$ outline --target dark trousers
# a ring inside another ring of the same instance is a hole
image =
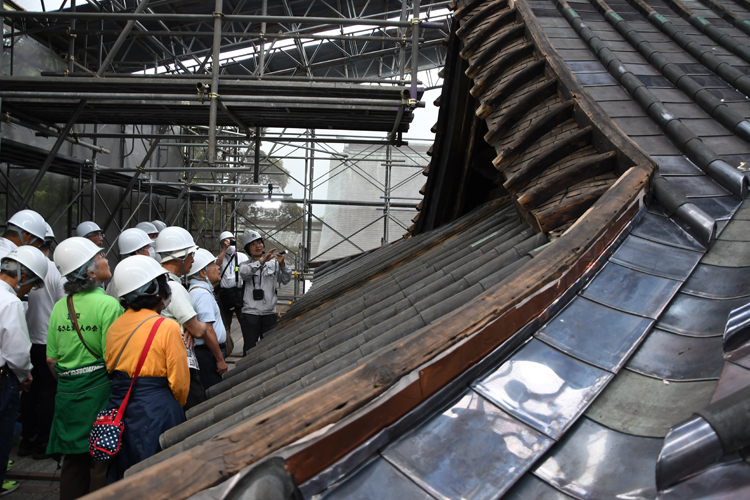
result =
[[[190,369],[190,384],[189,391],[186,403],[183,408],[185,412],[191,408],[205,401],[206,399],[204,387],[202,383],[200,374],[201,370]]]
[[[218,295],[218,304],[226,332],[229,334],[232,321],[232,315],[236,314],[239,321],[242,315],[243,299],[242,288],[236,288],[228,289],[220,288]]]
[[[32,344],[30,355],[33,366],[31,373],[33,378],[29,391],[22,393],[20,403],[20,421],[22,425],[21,435],[24,439],[33,440],[37,435],[37,443],[45,444],[49,437],[54,414],[55,398],[57,387],[57,383],[46,362],[46,345],[40,344]]]
[[[8,463],[8,459],[13,443],[13,434],[15,423],[18,417],[19,403],[19,385],[17,377],[10,371],[4,378],[0,392],[0,485],[4,481]]]
[[[106,478],[109,461],[99,462],[94,461],[89,453],[73,454],[64,456],[60,478],[60,500],[71,500],[79,498],[89,493],[99,489],[106,485]]]
[[[252,348],[256,345],[259,339],[263,338],[265,333],[273,329],[276,325],[278,318],[276,314],[262,315],[243,314],[240,320],[244,342],[243,353],[243,357]]]
[[[200,377],[204,390],[208,390],[212,386],[222,381],[222,376],[217,373],[217,365],[216,360],[207,346],[203,345],[196,345],[194,348],[194,352],[197,358],[200,369],[199,372]]]

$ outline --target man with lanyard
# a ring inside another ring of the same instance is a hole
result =
[[[248,283],[245,287],[241,323],[244,342],[243,347],[243,356],[256,345],[259,339],[263,338],[265,333],[271,330],[275,327],[278,320],[276,309],[277,299],[276,287],[277,283],[286,284],[291,280],[292,272],[285,264],[284,252],[276,254],[276,248],[271,249],[266,255],[263,239],[260,234],[248,229],[243,235],[243,247],[250,257],[248,261],[242,264],[240,268],[240,276]]]
[[[231,232],[225,231],[219,235],[221,250],[215,261],[220,267],[221,280],[218,289],[218,300],[225,331],[231,332],[232,315],[236,313],[238,323],[241,319],[243,303],[243,282],[239,274],[239,265],[248,260],[248,256],[243,253],[237,251],[235,237]],[[229,345],[227,355],[231,354],[234,345]],[[231,336],[227,340],[231,342]]]
[[[0,240],[0,259],[11,251],[23,245],[30,245],[38,248],[43,244],[46,232],[47,225],[44,219],[37,212],[30,210],[23,210],[16,213],[8,220],[5,232]]]
[[[191,235],[183,228],[172,226],[162,230],[156,240],[156,251],[161,257],[161,264],[168,272],[169,283],[172,294],[171,300],[160,315],[175,320],[183,330],[183,338],[186,348],[190,373],[190,389],[185,407],[185,411],[205,400],[205,390],[202,385],[199,372],[200,368],[193,350],[194,339],[204,338],[207,328],[206,324],[198,320],[190,296],[181,283],[182,277],[189,273],[194,260],[194,255],[197,248]]]
[[[54,404],[57,387],[57,382],[46,365],[46,351],[48,324],[54,304],[65,296],[64,285],[66,281],[49,258],[50,249],[55,237],[51,227],[48,224],[44,242],[40,249],[47,259],[47,271],[43,288],[32,290],[28,295],[28,309],[26,314],[29,336],[32,343],[31,352],[33,382],[28,392],[24,392],[21,397],[20,420],[22,424],[21,439],[18,451],[19,456],[33,455],[33,459],[43,459],[48,457],[46,450],[54,412]]]
[[[200,368],[200,376],[205,390],[222,381],[222,375],[228,370],[222,351],[224,349],[227,335],[222,322],[220,311],[213,294],[213,286],[219,282],[219,268],[216,264],[216,258],[208,251],[204,249],[197,249],[191,271],[187,274],[190,281],[189,293],[198,316],[198,320],[207,323],[207,332],[203,338],[195,340],[195,352]]]
[[[19,407],[19,390],[28,388],[32,381],[30,353],[31,348],[23,306],[19,298],[25,295],[35,286],[42,286],[47,270],[46,258],[39,250],[30,246],[23,246],[11,252],[2,259],[0,266],[0,484],[0,494],[6,494],[19,486],[17,481],[5,481],[9,454],[13,443],[13,435]]]

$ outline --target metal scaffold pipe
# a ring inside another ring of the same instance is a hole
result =
[[[221,22],[223,15],[223,0],[216,0],[215,7],[213,14],[214,25],[211,86],[209,97],[210,101],[209,118],[209,140],[208,161],[209,165],[213,165],[216,160],[216,132],[217,114],[218,110],[220,61],[221,31]]]
[[[6,91],[0,91],[0,98],[9,99],[83,99],[100,101],[105,100],[152,101],[175,101],[198,100],[195,94],[117,93],[79,92],[47,92],[25,91]],[[222,98],[225,102],[256,103],[302,104],[313,104],[384,107],[393,108],[401,105],[401,101],[397,100],[353,98],[349,99],[317,97],[238,95],[229,95]],[[420,107],[424,107],[424,102],[420,102]]]
[[[2,114],[2,121],[19,125],[38,132],[37,136],[59,138],[60,134],[58,131],[52,130],[40,124],[35,124],[26,122],[12,116],[8,113]],[[77,136],[67,136],[64,141],[104,154],[110,154],[109,150],[101,146],[84,142],[77,139]]]
[[[72,19],[83,20],[127,21],[168,21],[202,23],[214,21],[214,16],[207,14],[193,14],[159,13],[152,14],[115,12],[46,12],[10,11],[3,11],[3,17],[10,19],[32,19],[36,20],[53,19],[68,21]],[[317,24],[337,26],[365,26],[388,27],[411,27],[411,22],[357,18],[309,17],[289,16],[227,15],[223,19],[228,23],[232,22],[243,23],[264,22],[282,24],[290,23],[303,24]]]

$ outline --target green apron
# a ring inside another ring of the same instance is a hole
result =
[[[110,396],[111,384],[105,364],[101,357],[92,363],[78,368],[67,370],[56,363],[54,367],[58,375],[57,393],[55,399],[55,411],[46,454],[80,454],[89,452],[89,437],[95,418],[100,411],[106,409]]]

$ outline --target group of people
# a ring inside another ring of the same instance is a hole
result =
[[[18,453],[22,456],[62,458],[60,494],[62,500],[78,498],[121,478],[129,467],[160,451],[159,435],[185,420],[185,411],[206,399],[205,390],[221,381],[228,368],[226,358],[233,349],[229,333],[233,316],[239,321],[243,337],[243,356],[276,324],[276,286],[290,282],[292,271],[285,265],[284,252],[266,251],[260,233],[245,231],[240,252],[232,232],[221,232],[219,256],[198,247],[187,230],[158,221],[142,222],[118,235],[120,260],[112,273],[104,251],[102,230],[93,222],[82,222],[76,229],[76,235],[58,243],[50,260],[55,233],[38,213],[26,209],[11,216],[0,242],[0,467],[1,495],[15,489],[19,483],[5,480],[16,421],[20,420],[22,429]],[[89,435],[98,412],[119,408],[133,383],[123,419],[125,423],[120,451],[109,461],[95,462],[89,452]],[[152,344],[146,341],[155,329]]]

